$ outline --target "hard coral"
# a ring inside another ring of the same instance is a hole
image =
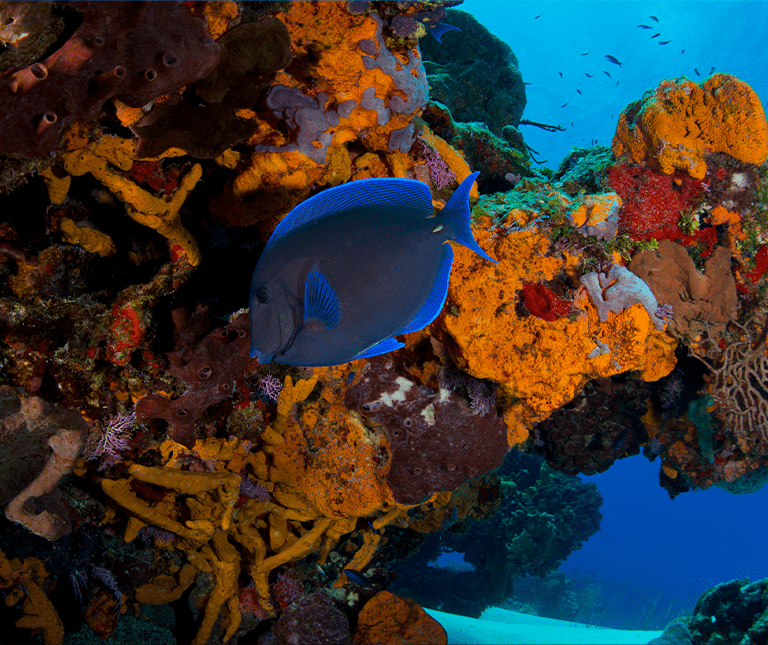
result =
[[[446,645],[447,635],[443,627],[434,619],[415,601],[407,598],[401,598],[387,591],[381,591],[368,601],[358,615],[358,623],[353,642],[357,645],[365,645],[369,643],[386,643],[390,645],[419,645],[426,643],[433,645]]]
[[[689,345],[704,337],[712,343],[717,343],[728,322],[737,317],[737,299],[736,286],[731,268],[730,251],[725,247],[719,246],[705,264],[705,275],[700,273],[684,247],[669,240],[661,240],[657,250],[637,253],[628,268],[649,286],[658,301],[672,306],[673,317],[669,324],[671,331]]]
[[[387,430],[392,452],[387,482],[397,503],[420,503],[434,493],[443,490],[451,491],[467,480],[482,476],[501,464],[508,449],[505,424],[495,415],[475,416],[464,399],[447,390],[436,391],[427,386],[419,387],[415,380],[397,371],[391,359],[387,357],[369,359],[354,383],[347,390],[345,401],[347,407],[380,424]]]
[[[445,313],[433,323],[433,333],[447,345],[452,358],[461,369],[478,378],[491,380],[498,384],[510,446],[525,441],[533,424],[572,399],[588,380],[639,368],[645,380],[656,380],[673,369],[676,341],[656,329],[652,318],[641,307],[633,306],[605,322],[600,322],[597,310],[583,291],[574,294],[574,309],[582,309],[586,314],[548,322],[533,316],[522,318],[516,312],[514,298],[526,282],[543,282],[573,271],[575,258],[560,258],[547,254],[550,243],[549,236],[535,225],[519,227],[520,218],[534,220],[540,213],[508,208],[500,196],[484,197],[475,210],[475,235],[480,245],[499,261],[498,265],[483,266],[460,248],[456,248]],[[595,345],[609,348],[611,353],[594,354]]]
[[[646,412],[646,399],[650,392],[643,382],[632,379],[615,377],[598,379],[589,382],[575,398],[535,427],[541,445],[537,450],[545,456],[551,467],[571,475],[578,473],[590,475],[607,470],[616,460],[624,456],[638,454],[639,448],[647,439],[647,434],[640,419]]]
[[[232,382],[244,372],[249,361],[250,331],[247,314],[241,314],[226,326],[215,329],[202,338],[202,329],[208,330],[207,307],[199,305],[191,318],[177,310],[175,317],[177,344],[168,355],[170,366],[166,372],[180,379],[187,385],[187,390],[178,399],[170,400],[161,395],[151,394],[136,403],[136,417],[141,421],[157,418],[165,419],[169,425],[169,437],[191,449],[195,442],[194,423],[207,408],[227,398],[231,394]]]
[[[493,35],[469,13],[451,8],[448,12],[447,22],[460,28],[460,32],[447,35],[443,45],[430,38],[423,40],[422,49],[429,81],[431,98],[446,105],[457,120],[463,122],[483,122],[495,136],[501,137],[503,128],[508,125],[518,126],[526,104],[525,86],[517,59],[508,44]]]
[[[351,638],[348,619],[334,604],[333,600],[321,589],[300,599],[289,608],[281,614],[274,628],[274,636],[277,643],[311,645],[349,645]]]
[[[140,137],[136,152],[138,157],[155,157],[172,147],[179,148],[196,158],[214,158],[226,149],[245,140],[261,128],[258,120],[241,117],[239,111],[253,108],[273,80],[274,73],[288,65],[291,59],[290,40],[285,24],[275,17],[267,20],[241,25],[227,32],[220,41],[222,52],[221,60],[210,75],[195,84],[195,100],[176,95],[155,105],[151,111],[130,128]]]
[[[0,80],[0,105],[3,117],[0,132],[0,152],[30,157],[41,156],[55,149],[60,132],[75,119],[86,121],[95,118],[105,101],[114,95],[130,106],[140,107],[160,95],[206,76],[218,60],[220,48],[209,34],[201,17],[194,16],[182,5],[158,3],[109,2],[71,2],[68,6],[83,13],[83,22],[66,43],[49,57]]]
[[[647,91],[643,98],[630,104],[621,114],[613,142],[613,150],[617,158],[626,155],[634,160],[666,175],[680,169],[699,181],[705,177],[708,168],[703,155],[708,152],[725,153],[741,161],[758,165],[765,161],[768,150],[768,125],[760,99],[750,86],[731,75],[715,74],[699,84],[686,79],[663,81],[656,89]]]
[[[47,403],[38,397],[21,398],[9,387],[0,387],[0,462],[3,466],[0,488],[0,503],[7,518],[24,526],[34,533],[49,540],[54,540],[72,531],[67,508],[63,505],[57,486],[60,480],[71,471],[87,436],[88,425],[78,412],[62,409]]]

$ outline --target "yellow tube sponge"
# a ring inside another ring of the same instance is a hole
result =
[[[716,74],[699,84],[686,79],[663,81],[656,89],[646,92],[642,99],[632,103],[622,112],[613,141],[613,151],[616,156],[628,155],[634,161],[669,175],[679,168],[697,179],[704,179],[707,170],[703,155],[715,152],[725,153],[743,162],[759,165],[765,161],[768,153],[768,125],[760,99],[749,85],[733,76],[725,74]]]
[[[61,219],[59,227],[64,239],[67,243],[80,246],[87,251],[105,257],[111,257],[116,254],[116,248],[110,236],[94,228],[87,226],[79,226],[72,220],[68,218]]]
[[[226,531],[231,527],[234,505],[238,498],[241,479],[240,475],[226,471],[207,473],[184,471],[166,468],[148,467],[135,464],[128,468],[128,473],[136,479],[143,482],[170,489],[186,495],[199,495],[214,490],[216,499],[223,508],[220,519],[221,528]]]
[[[183,178],[169,202],[154,196],[137,185],[111,169],[105,157],[88,149],[80,149],[62,155],[65,170],[72,175],[78,176],[89,172],[111,192],[128,206],[127,212],[130,217],[140,224],[150,227],[168,239],[172,246],[179,246],[185,253],[191,266],[197,266],[201,260],[200,251],[191,233],[183,226],[179,212],[183,203],[202,175],[202,167],[196,163]],[[112,160],[119,162],[129,152],[116,141],[111,149],[100,150],[105,155],[109,155]]]

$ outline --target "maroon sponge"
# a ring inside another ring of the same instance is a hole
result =
[[[0,153],[31,157],[42,156],[55,150],[60,132],[75,119],[89,121],[96,117],[105,101],[115,96],[131,107],[141,107],[161,95],[203,78],[215,67],[220,54],[220,48],[208,31],[203,18],[192,14],[180,4],[168,2],[70,2],[66,6],[83,13],[83,22],[61,48],[44,60],[0,78]]]
[[[165,419],[169,425],[169,438],[190,448],[194,447],[196,437],[194,424],[207,408],[227,398],[232,393],[232,385],[236,378],[243,374],[249,362],[250,324],[247,314],[242,314],[226,326],[217,328],[206,335],[202,336],[208,329],[208,307],[199,304],[192,316],[182,315],[178,309],[174,313],[174,322],[177,328],[174,337],[177,346],[167,355],[171,365],[166,372],[184,381],[188,390],[178,399],[170,400],[160,395],[150,394],[136,403],[136,415],[139,422],[157,418]]]
[[[359,378],[346,392],[345,405],[385,427],[389,436],[392,452],[387,482],[397,503],[413,504],[421,502],[437,491],[453,491],[466,481],[482,476],[501,465],[508,451],[506,424],[493,411],[483,416],[473,413],[466,399],[444,388],[437,392],[428,386],[419,386],[412,377],[397,370],[391,359],[384,356],[370,359],[361,371]]]

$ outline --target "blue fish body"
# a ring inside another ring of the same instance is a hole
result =
[[[344,569],[343,572],[347,577],[349,581],[362,586],[367,587],[374,588],[374,583],[364,575],[354,570],[350,569]]]
[[[323,191],[294,208],[276,228],[254,270],[250,294],[250,313],[252,337],[251,355],[263,363],[273,362],[299,366],[330,366],[389,352],[404,346],[392,337],[422,329],[437,317],[445,301],[453,255],[449,240],[457,242],[495,263],[476,243],[470,228],[469,193],[479,172],[465,179],[439,214],[434,214],[430,189],[423,182],[406,179],[369,179],[356,181]]]

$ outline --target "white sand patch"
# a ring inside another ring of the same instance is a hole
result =
[[[636,631],[612,629],[540,617],[497,608],[487,608],[479,620],[429,609],[425,610],[442,625],[448,634],[448,645],[645,645],[662,633],[661,631]]]

